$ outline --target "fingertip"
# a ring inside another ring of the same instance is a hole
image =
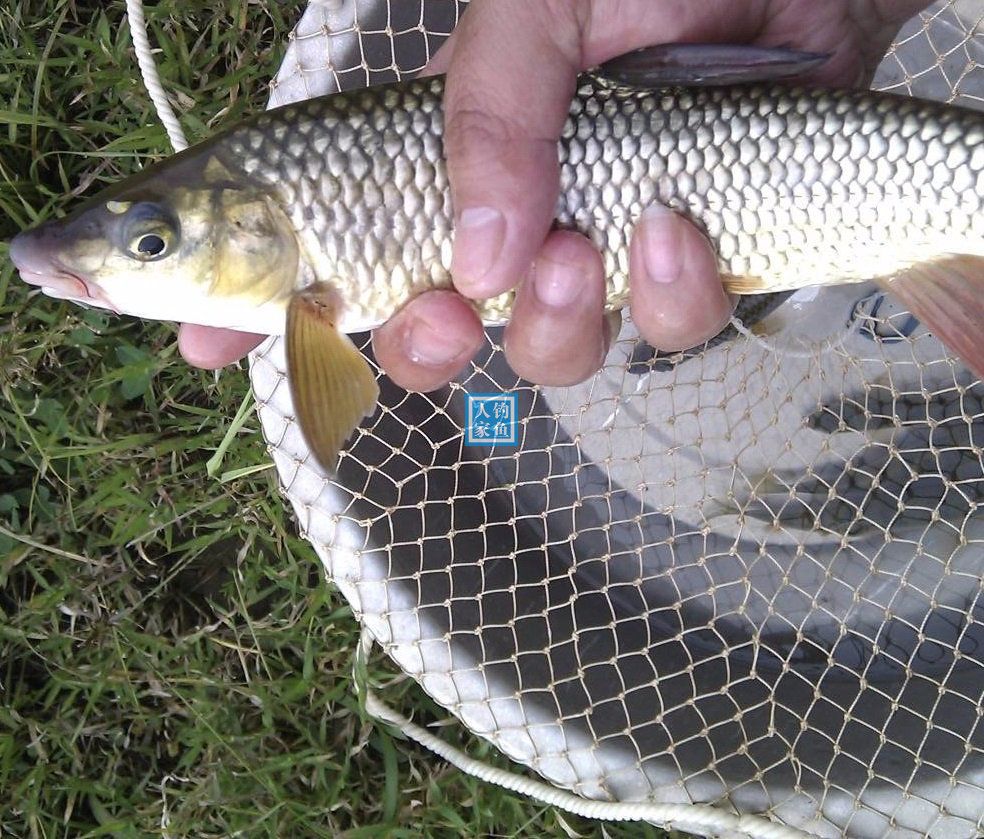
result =
[[[569,386],[588,379],[603,363],[612,336],[604,315],[605,281],[602,259],[596,249],[584,236],[559,230],[548,237],[524,283],[518,288],[515,309],[504,334],[504,346],[507,359],[515,372],[523,378],[536,383],[553,386]]]
[[[457,126],[450,126],[447,148],[454,207],[454,241],[450,268],[455,287],[461,294],[476,300],[491,298],[515,287],[527,273],[550,228],[559,185],[559,167],[555,142],[532,139],[505,141],[498,137],[499,129],[491,130],[473,125],[459,114]]]
[[[424,392],[441,388],[457,375],[478,350],[484,339],[484,329],[471,304],[453,291],[430,291],[412,300],[384,324],[373,332],[372,340],[375,357],[391,379],[406,390]]]
[[[697,227],[682,216],[666,208],[655,206],[641,216],[630,245],[631,309],[633,320],[641,335],[653,346],[666,351],[684,350],[699,345],[720,332],[730,319],[734,306],[721,281],[716,254],[710,242]]]
[[[454,52],[456,39],[453,32],[448,38],[438,49],[421,70],[419,75],[423,77],[443,74],[447,72]]]
[[[535,267],[560,267],[564,269],[557,277],[561,284],[570,283],[570,291],[566,293],[559,289],[554,289],[549,277],[541,269],[532,286],[540,300],[560,306],[564,305],[576,296],[586,295],[591,302],[603,301],[605,280],[603,263],[600,252],[589,239],[579,233],[568,230],[558,230],[550,233],[537,255]]]
[[[506,290],[499,276],[499,263],[506,240],[507,228],[506,215],[495,206],[467,206],[455,215],[455,234],[451,271],[457,289],[466,296],[477,299],[492,297]]]
[[[197,324],[180,324],[178,336],[178,349],[185,361],[192,366],[208,370],[218,369],[233,363],[245,356],[263,341],[268,336],[220,328],[202,326]]]

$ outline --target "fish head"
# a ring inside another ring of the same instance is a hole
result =
[[[23,280],[42,289],[47,295],[149,319],[184,321],[233,328],[253,328],[257,322],[250,312],[274,302],[283,310],[297,280],[299,259],[296,237],[286,215],[270,194],[238,180],[224,167],[217,173],[214,165],[151,168],[92,199],[65,218],[47,222],[14,237],[9,253]]]

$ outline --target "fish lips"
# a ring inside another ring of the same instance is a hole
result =
[[[58,299],[67,299],[76,302],[109,305],[102,290],[93,283],[68,270],[52,256],[46,244],[51,235],[46,225],[19,233],[11,242],[9,252],[11,260],[19,272],[23,281],[31,285],[38,286],[48,296]]]

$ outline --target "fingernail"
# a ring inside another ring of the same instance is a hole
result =
[[[446,366],[464,353],[469,348],[453,331],[441,330],[422,320],[416,320],[409,329],[405,342],[406,349],[408,356],[414,363],[434,367]]]
[[[488,207],[464,209],[455,222],[455,236],[451,269],[452,277],[459,290],[474,293],[482,291],[482,283],[499,257],[504,243],[506,228],[505,217],[498,210]]]
[[[654,204],[644,212],[640,219],[637,232],[641,242],[644,269],[648,278],[651,282],[662,284],[674,283],[682,277],[684,256],[683,249],[683,239],[680,225],[685,222],[673,211],[662,205]]]
[[[546,306],[553,308],[564,308],[573,302],[583,287],[581,274],[574,266],[542,258],[535,263],[532,274],[533,288],[536,298]]]

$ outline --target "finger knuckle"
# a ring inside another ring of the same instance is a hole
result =
[[[499,147],[514,140],[523,133],[513,120],[491,111],[477,102],[466,100],[449,112],[444,139],[446,150],[449,155],[461,156],[475,151]]]
[[[590,0],[540,0],[539,8],[554,44],[566,54],[579,54],[592,17],[593,7],[598,4]],[[606,8],[610,3],[603,4]]]

